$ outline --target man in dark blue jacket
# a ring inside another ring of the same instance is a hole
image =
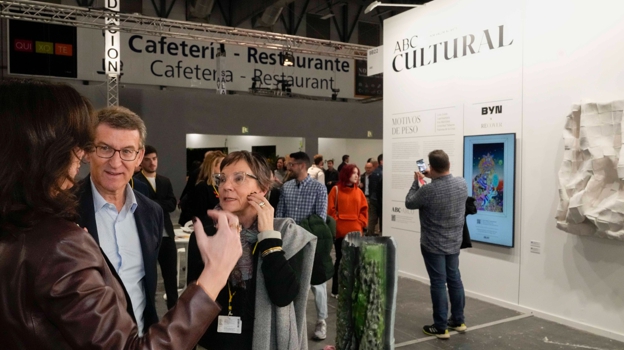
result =
[[[140,335],[151,325],[158,321],[155,304],[157,273],[156,263],[163,230],[163,213],[161,208],[154,202],[132,189],[129,183],[135,168],[143,160],[146,129],[144,123],[136,114],[123,107],[108,107],[98,112],[98,122],[95,132],[94,150],[86,155],[86,160],[90,163],[91,173],[78,187],[80,226],[86,228],[101,248],[112,272],[118,277],[125,289],[128,305],[128,311],[135,317]]]

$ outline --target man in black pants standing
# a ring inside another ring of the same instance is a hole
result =
[[[135,175],[134,179],[147,184],[149,192],[148,197],[160,205],[163,210],[164,218],[164,229],[161,246],[158,255],[158,260],[163,278],[167,299],[167,305],[168,309],[172,308],[176,303],[178,299],[177,272],[177,252],[174,233],[173,226],[169,213],[175,210],[177,201],[174,195],[171,182],[167,177],[157,174],[156,172],[158,165],[158,157],[156,149],[152,146],[146,144],[145,151],[145,155],[141,164],[143,169]]]
[[[410,209],[418,209],[421,226],[421,251],[430,280],[430,291],[433,307],[434,324],[424,326],[423,331],[426,335],[435,336],[441,339],[449,339],[449,329],[461,332],[467,331],[464,314],[465,298],[465,293],[459,268],[459,257],[463,234],[467,194],[467,186],[465,180],[460,177],[454,177],[450,172],[450,163],[448,155],[443,150],[435,150],[429,153],[429,168],[423,172],[415,172],[414,181],[405,199],[405,208]],[[420,185],[425,177],[431,178],[432,182],[424,186]],[[450,319],[448,305],[450,300]]]

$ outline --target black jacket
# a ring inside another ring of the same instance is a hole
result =
[[[157,279],[157,261],[163,229],[163,215],[162,210],[158,205],[148,198],[138,192],[134,191],[135,196],[138,204],[134,214],[134,216],[140,241],[145,272],[144,283],[144,287],[146,295],[146,304],[143,317],[145,332],[153,324],[158,322],[158,316],[156,311],[155,298]],[[77,195],[79,199],[79,218],[78,223],[80,227],[86,228],[99,246],[99,239],[95,215],[93,197],[90,175],[77,186]],[[128,298],[128,306],[131,311],[131,302]],[[116,274],[113,268],[111,273]]]
[[[176,208],[177,201],[173,191],[172,185],[170,181],[167,177],[157,174],[155,179],[156,185],[156,192],[153,188],[146,177],[140,172],[133,176],[135,180],[146,184],[148,188],[148,197],[160,205],[163,211],[164,219],[164,227],[169,237],[174,237],[173,225],[169,213],[174,211]]]
[[[468,248],[472,247],[470,235],[466,220],[465,220],[463,228],[463,232],[462,243],[460,249]],[[472,215],[477,213],[477,209],[475,203],[475,198],[469,196],[466,200],[465,218],[468,215]]]

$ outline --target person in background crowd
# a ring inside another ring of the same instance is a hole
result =
[[[206,222],[207,218],[206,211],[213,209],[219,204],[219,196],[218,189],[214,180],[213,175],[220,172],[220,165],[225,155],[222,151],[211,151],[204,159],[194,188],[189,193],[189,202],[191,215],[199,218],[202,222]]]
[[[461,332],[466,332],[464,312],[465,300],[465,293],[459,269],[459,255],[462,242],[467,196],[467,186],[465,180],[460,177],[453,177],[450,171],[450,162],[447,154],[441,150],[434,150],[428,154],[430,168],[423,173],[415,172],[414,181],[405,199],[405,205],[407,209],[419,210],[421,229],[420,247],[430,280],[430,290],[433,307],[433,314],[434,324],[424,326],[423,331],[426,335],[435,336],[441,339],[449,339],[448,328]],[[421,187],[418,181],[425,177],[432,178],[431,183]],[[448,319],[448,308],[449,298],[451,306],[451,315]]]
[[[372,173],[369,178],[369,204],[372,208],[369,209],[369,213],[374,214],[374,217],[369,217],[368,235],[373,235],[377,236],[382,234],[382,216],[383,192],[382,188],[383,174],[383,155],[379,154],[377,162],[379,164]],[[379,232],[376,231],[376,225],[379,225]]]
[[[262,156],[245,151],[237,151],[226,155],[221,164],[221,172],[213,175],[219,190],[219,209],[237,216],[242,226],[241,239],[243,254],[230,275],[227,286],[221,290],[216,300],[224,307],[217,322],[212,323],[199,344],[211,350],[228,349],[245,350],[249,349],[268,350],[280,349],[289,350],[307,349],[306,304],[317,238],[289,219],[274,219],[274,210],[265,197],[272,183],[270,166]],[[202,269],[201,262],[189,261],[189,275],[192,279]],[[189,255],[194,247],[192,234],[189,244]],[[225,333],[224,323],[233,327]]]
[[[327,194],[323,185],[319,182],[315,180],[308,174],[307,170],[310,165],[310,160],[308,155],[302,151],[290,154],[290,168],[295,180],[284,183],[282,188],[282,192],[279,203],[277,208],[276,217],[285,218],[292,218],[298,225],[303,220],[314,214],[318,215],[325,223],[327,208]],[[317,322],[314,334],[314,338],[318,340],[326,339],[326,320],[328,316],[327,307],[327,293],[326,282],[311,286],[315,299],[315,303],[317,310]]]
[[[343,167],[349,163],[350,157],[350,156],[345,154],[345,155],[342,156],[342,162],[338,167],[337,169],[339,173]]]
[[[372,159],[370,162],[373,166],[373,171],[377,169],[379,165],[379,163],[376,159]]]
[[[286,161],[285,157],[278,157],[276,164],[276,168],[274,171],[275,182],[276,182],[278,186],[276,187],[281,187],[284,182],[284,179],[286,175]]]
[[[180,196],[178,203],[178,207],[181,211],[178,222],[179,226],[183,226],[192,219],[192,215],[190,205],[190,193],[194,188],[197,182],[198,177],[201,170],[201,166],[203,163],[203,159],[197,167],[192,169],[187,173],[187,177],[185,186]],[[204,155],[204,160],[212,153],[216,151],[207,151]],[[192,163],[195,164],[196,160]]]
[[[360,180],[360,187],[364,193],[367,201],[368,207],[368,225],[364,232],[368,236],[373,236],[375,232],[375,229],[377,217],[376,213],[375,208],[370,205],[370,177],[372,174],[374,167],[372,163],[368,162],[365,166],[365,173],[361,175]]]
[[[276,179],[275,181],[275,177],[272,173],[272,179],[273,183],[268,193],[267,191],[267,199],[272,207],[276,209],[279,204],[280,197],[281,195],[281,191],[277,184]]]
[[[285,183],[293,179],[294,177],[294,175],[291,169],[291,165],[292,163],[289,155],[288,154],[285,158],[286,166],[286,173],[284,176],[283,183]]]
[[[328,215],[332,216],[336,222],[336,237],[334,244],[336,258],[334,268],[334,274],[332,282],[332,297],[337,297],[339,284],[338,272],[342,255],[342,243],[346,235],[351,232],[362,232],[368,223],[368,206],[365,195],[358,187],[359,179],[359,170],[355,164],[349,164],[344,167],[340,173],[340,178],[338,184],[330,191],[328,199]]]
[[[175,307],[140,337],[128,294],[115,270],[92,237],[74,223],[77,217],[77,200],[72,190],[83,156],[93,150],[93,132],[97,121],[91,104],[71,86],[41,81],[6,80],[0,82],[0,203],[0,277],[5,283],[0,284],[0,338],[3,349],[190,349],[219,311],[220,307],[214,300],[241,254],[241,247],[236,228],[239,223],[235,217],[226,213],[212,213],[214,220],[219,223],[218,233],[208,238],[199,224],[197,230],[205,267],[198,280],[183,293]],[[33,161],[32,154],[41,154],[40,160]]]
[[[325,176],[327,191],[328,194],[334,185],[335,186],[339,179],[339,175],[338,171],[334,168],[334,161],[335,160],[331,159],[327,161],[327,163],[328,168],[325,172]]]
[[[158,255],[158,261],[160,266],[166,293],[167,301],[167,307],[170,309],[175,305],[178,299],[177,270],[177,251],[173,226],[169,213],[174,211],[177,203],[170,180],[166,177],[156,173],[158,166],[158,154],[156,149],[150,145],[145,145],[145,154],[141,163],[142,171],[134,175],[136,185],[140,183],[146,184],[148,189],[148,197],[157,203],[163,211],[164,219],[164,229],[161,243]]]
[[[325,184],[325,176],[323,166],[323,156],[319,154],[318,154],[314,156],[313,160],[314,164],[313,164],[309,167],[307,171],[311,178],[315,179],[316,180],[322,184]]]

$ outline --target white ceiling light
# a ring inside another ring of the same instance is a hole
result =
[[[380,2],[382,1],[374,1],[365,9],[364,13],[367,14],[377,7],[381,6],[394,7],[406,7],[413,8],[422,6],[423,5],[403,4],[384,4]]]

